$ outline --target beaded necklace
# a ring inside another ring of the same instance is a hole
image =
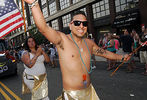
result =
[[[82,57],[81,52],[79,47],[73,38],[71,32],[70,35],[74,43],[78,49],[80,56],[82,62],[88,74],[90,74],[92,71],[92,67],[91,58],[91,54],[87,44],[85,40],[84,41],[85,44],[88,50],[90,57],[90,70],[89,72],[86,66]],[[83,74],[83,83],[86,88],[87,86],[87,82],[86,77],[87,79],[86,74]]]

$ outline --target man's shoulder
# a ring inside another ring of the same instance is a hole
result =
[[[86,38],[83,39],[87,42],[95,42],[93,40]]]
[[[69,34],[66,34],[61,32],[59,33],[62,39],[63,40],[68,38],[69,36]]]
[[[97,45],[93,40],[86,38],[84,39],[88,45],[92,47],[96,45]]]

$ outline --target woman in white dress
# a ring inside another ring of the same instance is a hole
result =
[[[24,93],[31,92],[32,94],[32,100],[49,100],[48,93],[48,82],[46,76],[47,76],[46,71],[45,64],[44,66],[44,61],[47,62],[51,61],[50,60],[48,56],[42,49],[39,45],[38,47],[37,45],[34,38],[32,37],[28,37],[25,43],[25,49],[27,50],[23,51],[21,59],[24,64],[25,69],[23,73],[23,85],[22,92]]]

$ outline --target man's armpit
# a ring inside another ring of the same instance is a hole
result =
[[[57,46],[63,50],[64,50],[63,43],[63,41],[61,40],[57,43],[56,47]]]
[[[105,53],[107,52],[103,49],[101,48],[96,49],[94,50],[94,54],[99,55],[107,54]]]

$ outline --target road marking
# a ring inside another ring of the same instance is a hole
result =
[[[6,86],[1,82],[0,81],[0,85],[4,87],[16,100],[21,100],[20,97],[19,97]],[[6,100],[7,100],[7,99],[6,98]],[[10,98],[10,100],[11,100],[11,99]]]
[[[0,87],[0,91],[3,96],[4,96],[5,100],[11,100],[11,99]]]

